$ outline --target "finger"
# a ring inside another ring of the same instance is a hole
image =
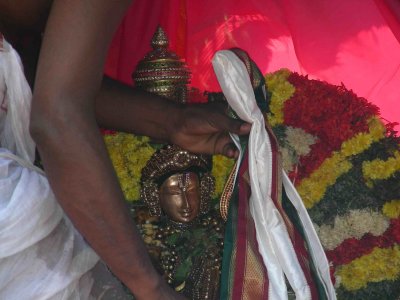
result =
[[[238,150],[232,140],[228,134],[222,134],[220,135],[219,135],[215,142],[214,149],[214,153],[217,154],[221,154],[230,158],[236,158],[238,155]]]

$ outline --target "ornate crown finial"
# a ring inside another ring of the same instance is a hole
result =
[[[169,44],[169,41],[163,29],[159,26],[158,26],[156,31],[154,34],[152,39],[151,44],[154,50],[158,49],[159,48],[168,48]]]
[[[153,48],[138,64],[135,71],[132,75],[135,85],[136,86],[150,92],[167,98],[173,101],[181,103],[185,103],[187,99],[187,86],[190,81],[190,72],[186,64],[172,51],[168,49],[169,42],[164,30],[160,27],[158,27],[152,39],[151,44]]]

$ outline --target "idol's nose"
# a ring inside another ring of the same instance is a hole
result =
[[[190,207],[189,202],[185,191],[184,193],[183,191],[182,196],[182,210],[185,211],[189,211],[190,209]]]

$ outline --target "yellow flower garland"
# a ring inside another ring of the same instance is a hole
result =
[[[288,82],[287,79],[291,73],[288,69],[282,69],[281,70],[265,76],[266,86],[269,92],[271,92],[271,102],[269,107],[271,112],[267,114],[269,125],[274,126],[280,124],[284,122],[283,113],[284,102],[293,96],[295,91],[295,87]]]
[[[336,274],[340,279],[340,282],[344,288],[350,291],[354,291],[361,288],[365,288],[368,282],[379,282],[385,280],[396,280],[400,274],[400,245],[396,245],[392,248],[376,248],[369,254],[354,260],[349,264],[338,267]]]
[[[396,151],[392,157],[385,161],[378,159],[371,161],[363,162],[362,169],[364,178],[367,180],[373,180],[386,179],[396,172],[400,170],[400,152]]]
[[[228,177],[231,170],[234,164],[234,160],[221,155],[214,155],[213,158],[212,174],[214,177],[216,181],[215,189],[214,198],[219,198],[221,195]]]
[[[386,203],[384,205],[382,210],[384,215],[388,216],[387,217],[395,219],[400,217],[400,199],[396,200],[393,200]]]
[[[343,156],[347,157],[358,154],[364,151],[370,147],[372,143],[376,142],[385,137],[386,129],[384,125],[377,117],[373,117],[368,120],[368,124],[369,130],[365,133],[359,133],[354,137],[348,140],[343,142],[341,146],[341,152]]]
[[[150,138],[137,136],[132,134],[122,133],[117,133],[112,135],[106,135],[104,138],[108,151],[125,197],[127,201],[134,201],[140,199],[140,183],[141,171],[150,157],[155,151],[148,143]]]
[[[338,177],[343,174],[347,172],[352,168],[352,164],[348,161],[338,152],[334,152],[332,156],[324,161],[318,169],[312,173],[309,177],[302,180],[297,189],[302,198],[307,209],[311,208],[321,200],[325,193],[327,188],[335,183]]]

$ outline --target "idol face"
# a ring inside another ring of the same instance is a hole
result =
[[[187,223],[193,221],[198,216],[200,209],[200,188],[199,179],[196,173],[190,172],[181,173],[175,174],[167,178],[162,184],[160,188],[160,206],[167,216],[172,220],[179,223]]]

